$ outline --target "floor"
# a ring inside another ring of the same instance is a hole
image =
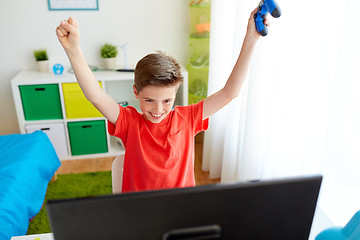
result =
[[[117,156],[112,156],[114,157],[96,158],[76,160],[72,160],[62,161],[62,166],[58,169],[57,174],[81,173],[85,172],[108,171],[111,170],[112,161]],[[196,136],[195,141],[195,175],[196,185],[202,185],[216,183],[220,182],[220,179],[210,179],[208,173],[201,170],[202,161],[203,143],[203,133],[201,133]]]

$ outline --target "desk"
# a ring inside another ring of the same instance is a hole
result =
[[[52,233],[45,233],[47,234],[42,234],[30,235],[20,236],[12,237],[11,240],[54,240],[53,235]]]

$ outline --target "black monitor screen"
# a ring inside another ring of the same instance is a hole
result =
[[[311,176],[254,182],[210,185],[188,188],[122,194],[81,199],[55,200],[48,202],[47,207],[51,225],[55,240],[123,239],[128,240],[134,239],[139,240],[184,239],[213,239],[262,240],[266,239],[287,240],[308,240],[322,178],[321,176]]]

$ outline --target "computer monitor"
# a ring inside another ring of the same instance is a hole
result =
[[[131,193],[78,199],[58,200],[48,201],[47,208],[51,226],[55,240],[88,240],[111,239],[140,240],[201,239],[211,239],[262,240],[266,239],[287,240],[303,240],[308,239],[322,179],[322,176],[308,176],[255,182],[207,185],[190,188],[182,188],[166,190]]]

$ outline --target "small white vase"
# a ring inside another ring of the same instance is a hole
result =
[[[104,58],[105,66],[106,69],[109,70],[115,70],[116,68],[116,58]]]
[[[37,61],[36,64],[37,62],[38,71],[41,72],[49,72],[49,61],[47,60],[43,60],[45,61]]]

